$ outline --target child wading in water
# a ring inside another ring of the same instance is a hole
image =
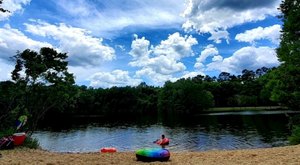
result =
[[[164,136],[166,135],[162,134],[161,137],[161,139],[157,139],[157,140],[153,142],[155,143],[162,146],[162,148],[165,148],[166,145],[169,145],[169,139]]]

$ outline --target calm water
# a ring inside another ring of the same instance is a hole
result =
[[[186,119],[173,117],[169,119],[162,120],[147,118],[142,118],[132,121],[124,121],[117,119],[110,119],[109,123],[102,119],[88,119],[74,122],[69,121],[64,123],[60,123],[56,129],[51,129],[34,132],[33,137],[37,138],[42,148],[47,150],[59,152],[97,152],[103,147],[115,147],[120,151],[134,151],[141,148],[148,147],[159,147],[152,142],[161,136],[161,134],[165,134],[170,140],[170,144],[167,148],[174,152],[181,151],[189,151],[224,150],[254,148],[263,148],[268,147],[283,146],[288,144],[287,137],[290,133],[288,126],[288,118],[286,113],[277,112],[257,113],[252,112],[232,113],[213,113],[192,118]]]

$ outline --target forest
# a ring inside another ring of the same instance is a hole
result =
[[[0,82],[0,98],[1,102],[0,106],[1,112],[0,111],[1,128],[11,126],[17,117],[25,114],[32,120],[29,123],[30,130],[35,130],[39,121],[46,118],[86,116],[110,117],[111,116],[150,116],[171,114],[190,115],[198,114],[213,107],[244,107],[271,106],[286,105],[272,98],[274,84],[272,77],[278,70],[278,68],[269,68],[263,67],[255,71],[243,69],[242,75],[232,75],[226,72],[220,73],[218,77],[203,76],[199,75],[195,77],[186,79],[181,79],[174,82],[167,81],[162,87],[149,86],[143,82],[137,86],[115,87],[105,89],[101,88],[96,88],[74,85],[74,76],[66,71],[67,64],[61,60],[57,60],[44,57],[50,52],[57,57],[66,58],[67,54],[61,54],[50,48],[42,48],[40,54],[30,50],[26,50],[14,57],[17,62],[15,70],[12,73],[12,81],[6,81]],[[26,75],[22,77],[19,73],[23,68]],[[40,64],[45,62],[45,66]]]

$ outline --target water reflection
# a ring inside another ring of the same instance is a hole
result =
[[[52,126],[51,129],[43,130],[35,132],[33,136],[38,139],[42,148],[48,150],[60,152],[97,152],[103,147],[115,147],[120,151],[134,151],[140,148],[149,147],[159,147],[152,142],[163,134],[170,138],[170,145],[167,147],[172,151],[202,151],[218,149],[219,150],[254,148],[281,146],[287,145],[287,137],[290,133],[287,126],[288,122],[288,117],[284,114],[275,114],[259,115],[206,115],[190,118],[177,117],[173,116],[163,120],[154,118],[148,118],[129,121],[119,119],[103,120],[104,119],[84,120],[75,122],[66,121],[57,125],[57,128]]]

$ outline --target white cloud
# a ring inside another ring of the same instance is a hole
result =
[[[68,0],[53,0],[61,9],[61,10],[66,12],[63,14],[70,16],[69,18],[78,26],[93,31],[93,32],[102,36],[111,35],[122,30],[127,27],[149,27],[153,28],[157,27],[161,28],[172,27],[178,27],[183,23],[184,19],[180,17],[180,13],[184,11],[184,0],[153,0],[149,1],[133,0],[118,0],[100,1]]]
[[[135,86],[141,83],[143,81],[140,79],[134,79],[129,76],[129,71],[115,70],[111,72],[100,72],[96,73],[91,76],[90,81],[91,81],[90,86],[96,87],[109,88],[115,86]]]
[[[23,5],[25,5],[29,4],[31,0],[4,0],[2,6],[0,7],[4,8],[4,9],[9,11],[10,12],[1,13],[0,16],[0,21],[3,20],[7,19],[14,14],[18,12],[22,12],[23,10]]]
[[[4,81],[12,79],[11,78],[11,72],[12,72],[14,68],[13,64],[10,64],[6,62],[8,61],[4,61],[0,59],[0,81]]]
[[[170,35],[167,40],[161,41],[160,45],[154,46],[150,46],[150,42],[143,37],[141,38],[137,38],[132,42],[130,54],[133,58],[133,61],[128,64],[131,66],[138,67],[142,68],[136,72],[136,77],[146,77],[151,80],[156,84],[164,82],[171,79],[173,74],[178,73],[184,71],[187,67],[179,60],[185,57],[193,56],[192,46],[198,43],[196,39],[191,36],[182,36],[178,33],[173,33],[175,34]]]
[[[280,65],[278,59],[276,55],[275,49],[268,47],[244,47],[238,50],[231,56],[222,60],[217,60],[211,63],[206,65],[206,69],[207,71],[216,70],[221,72],[225,71],[226,72],[232,73],[234,74],[241,73],[242,70],[246,69],[255,70],[262,67],[272,67]]]
[[[186,69],[185,65],[183,63],[179,62],[172,58],[170,58],[164,55],[161,55],[153,58],[149,58],[146,62],[145,66],[142,67],[147,68],[149,68],[156,73],[164,75],[170,75],[174,73],[182,71]]]
[[[5,28],[0,28],[0,58],[4,59],[5,60],[9,60],[9,57],[16,55],[17,51],[20,51],[21,52],[26,49],[29,49],[37,51],[42,47],[52,47],[52,45],[48,43],[36,41],[29,38],[20,31],[16,29],[11,28],[7,23],[4,27]]]
[[[223,31],[223,32],[232,27],[243,24],[247,22],[252,22],[260,20],[264,20],[268,16],[275,16],[279,14],[278,8],[281,1],[279,0],[254,0],[250,1],[246,0],[239,0],[238,2],[235,0],[188,0],[187,6],[186,10],[182,14],[186,20],[182,27],[187,31],[191,30],[195,30],[201,33],[210,33],[214,36],[213,32]],[[217,41],[215,42],[220,42],[221,35],[216,39],[216,37],[212,37],[211,39]],[[223,34],[222,36],[227,40],[228,35]]]
[[[188,72],[184,73],[184,75],[180,78],[177,79],[177,80],[182,78],[187,79],[187,78],[191,78],[195,77],[199,75],[204,75],[202,76],[206,75],[202,72],[196,71],[192,71],[194,72]]]
[[[220,55],[217,55],[213,57],[212,61],[222,61],[223,59],[224,58]]]
[[[161,55],[165,55],[169,58],[176,59],[174,60],[179,60],[182,58],[186,57],[193,56],[192,46],[198,44],[197,40],[191,36],[182,36],[177,32],[169,36],[167,40],[165,40],[161,41],[160,45],[156,46],[153,53],[158,56]]]
[[[108,46],[102,44],[102,38],[97,38],[92,36],[89,31],[79,28],[69,26],[63,23],[56,25],[52,25],[45,22],[37,21],[31,24],[25,23],[26,29],[27,32],[44,37],[49,37],[59,42],[58,48],[63,52],[67,52],[69,56],[70,65],[79,65],[83,66],[90,65],[98,65],[105,61],[110,61],[115,59],[115,50]]]
[[[206,46],[204,50],[201,53],[197,59],[196,57],[196,62],[194,66],[195,68],[200,69],[204,67],[204,64],[203,64],[207,58],[211,56],[211,57],[215,58],[215,56],[217,56],[216,58],[221,58],[218,56],[220,56],[217,48],[210,44],[211,45]]]
[[[90,80],[91,75],[95,74],[96,73],[101,71],[104,72],[108,72],[112,70],[112,69],[106,66],[101,66],[97,67],[91,66],[70,66],[69,64],[68,69],[69,72],[74,74],[76,83],[79,84],[83,84],[88,85],[88,84]]]
[[[259,27],[254,29],[248,30],[243,33],[241,33],[236,35],[235,39],[241,42],[246,42],[253,43],[257,40],[266,39],[270,40],[271,42],[278,45],[280,41],[281,30],[281,26],[277,24],[272,26],[263,28],[264,27]]]
[[[150,42],[143,37],[139,39],[138,36],[135,36],[135,40],[133,42],[132,40],[131,48],[132,48],[130,52],[129,53],[133,58],[134,62],[131,62],[131,65],[136,66],[141,66],[145,65],[144,62],[146,62],[149,58],[149,54],[152,52],[149,50]]]
[[[150,83],[156,86],[160,86],[164,84],[163,83],[167,81],[172,79],[174,77],[170,74],[168,75],[164,74],[160,74],[156,72],[150,67],[144,67],[140,70],[136,71],[136,77],[145,79],[150,81]]]
[[[212,40],[216,43],[218,43],[218,44],[222,42],[223,41],[220,39],[225,39],[228,45],[229,43],[229,33],[225,30],[222,30],[218,31],[214,31],[210,32],[211,34],[211,35],[208,39],[208,40]]]

